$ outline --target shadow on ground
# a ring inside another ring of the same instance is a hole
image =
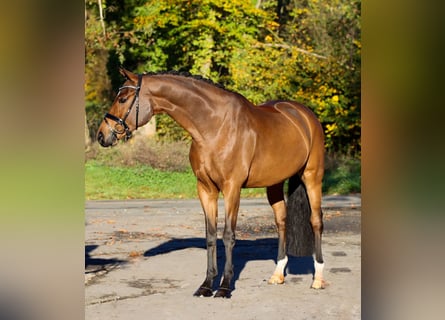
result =
[[[98,248],[98,245],[85,245],[85,274],[92,273],[96,273],[104,271],[108,271],[112,269],[121,264],[126,263],[125,260],[116,259],[112,258],[110,259],[94,258],[91,257],[91,252]]]
[[[253,240],[237,240],[233,252],[234,275],[233,286],[235,290],[235,284],[248,261],[265,260],[273,260],[276,264],[276,259],[278,248],[278,242],[277,238],[264,238]],[[206,242],[205,238],[196,238],[175,238],[163,243],[158,246],[146,251],[144,254],[145,257],[150,257],[168,253],[189,248],[193,248],[206,249]],[[312,256],[302,257],[295,257],[289,256],[287,268],[287,273],[296,275],[303,274],[314,274],[314,262]],[[219,276],[214,280],[215,289],[220,282],[225,260],[224,245],[220,238],[217,243],[217,251]],[[201,263],[206,264],[206,258]],[[202,275],[204,280],[205,274]],[[272,275],[273,270],[270,271]]]

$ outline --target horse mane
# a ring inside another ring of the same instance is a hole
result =
[[[180,71],[172,70],[170,71],[149,72],[144,72],[143,75],[151,76],[160,75],[172,75],[179,76],[187,78],[191,78],[200,81],[204,82],[224,90],[229,92],[236,93],[228,89],[223,85],[221,83],[217,83],[210,79],[202,76],[200,75],[196,75],[189,73],[191,72],[184,71]]]
[[[214,81],[208,78],[198,75],[191,74],[190,72],[184,71],[180,71],[173,70],[169,71],[147,72],[145,72],[141,74],[149,76],[164,75],[172,75],[181,77],[194,79],[211,85],[223,90],[228,93],[232,94],[243,100],[244,100],[251,105],[254,106],[254,104],[246,98],[246,97],[239,93],[231,90],[225,87],[223,84],[214,82]]]

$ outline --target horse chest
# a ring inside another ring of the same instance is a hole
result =
[[[242,155],[238,152],[224,152],[224,150],[209,150],[209,147],[193,146],[190,151],[190,161],[193,170],[198,179],[202,181],[209,180],[220,186],[229,180],[237,180],[244,181],[248,175],[249,167],[248,161],[242,160]]]

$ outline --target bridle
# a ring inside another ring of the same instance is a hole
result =
[[[136,126],[135,131],[138,127],[139,103],[139,94],[141,87],[142,78],[143,74],[138,74],[138,81],[137,86],[133,86],[129,85],[120,87],[117,95],[118,97],[121,90],[127,88],[135,90],[135,94],[132,101],[130,106],[126,113],[122,119],[116,116],[109,113],[106,113],[104,120],[107,125],[112,133],[117,139],[117,134],[123,134],[125,131],[125,138],[127,139],[131,138],[132,134],[128,126],[125,122],[131,111],[134,105],[136,105]],[[110,125],[107,119],[115,121],[116,123],[114,127]]]

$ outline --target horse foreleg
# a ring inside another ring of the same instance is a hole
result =
[[[231,298],[231,283],[234,275],[232,255],[233,253],[233,248],[235,244],[235,233],[237,218],[240,202],[240,194],[241,188],[237,188],[230,185],[223,190],[225,209],[225,226],[223,234],[223,240],[225,248],[225,254],[226,258],[223,278],[220,286],[215,295],[215,297]]]
[[[288,259],[286,253],[286,233],[285,225],[286,213],[286,205],[284,200],[283,187],[283,183],[281,183],[267,188],[267,197],[270,204],[274,212],[275,220],[277,227],[279,240],[277,260],[277,264],[274,272],[268,282],[270,284],[280,284],[284,283],[284,271],[287,264]]]
[[[217,188],[213,186],[207,186],[198,181],[198,193],[205,216],[206,230],[207,260],[207,272],[205,280],[194,294],[194,296],[200,296],[209,297],[213,295],[213,279],[218,275],[217,264],[217,256],[216,252],[217,248],[217,201],[219,192]]]

